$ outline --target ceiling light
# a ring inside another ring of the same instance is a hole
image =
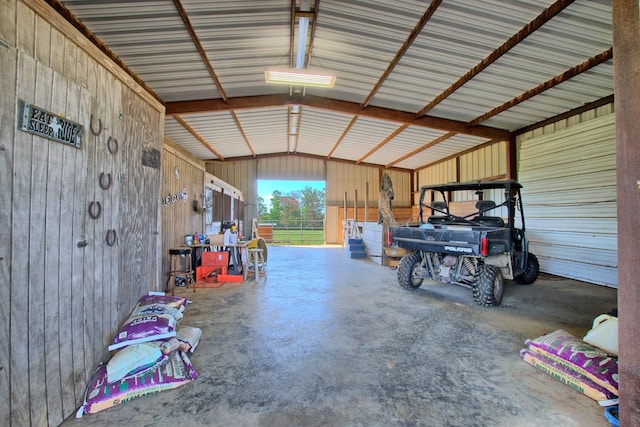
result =
[[[265,71],[265,79],[267,83],[294,85],[299,85],[330,88],[334,86],[336,78],[336,75],[332,73],[308,70],[304,70],[285,68],[280,69],[270,68]]]
[[[296,59],[296,69],[300,69],[304,68],[304,64],[305,54],[307,46],[307,35],[309,23],[309,18],[303,17],[299,19],[298,45]]]

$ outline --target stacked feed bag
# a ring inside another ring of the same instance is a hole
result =
[[[140,396],[181,386],[196,379],[197,375],[186,352],[193,353],[198,344],[202,334],[200,329],[186,326],[178,328],[178,324],[182,318],[187,302],[185,298],[165,295],[146,295],[141,297],[128,319],[124,322],[113,339],[108,349],[115,352],[107,364],[101,364],[94,373],[87,387],[83,404],[75,416],[80,417],[86,413],[95,413]]]
[[[605,351],[586,342],[572,335],[564,330],[560,329],[537,338],[525,340],[528,348],[521,350],[520,354],[524,361],[546,373],[574,389],[606,405],[608,401],[614,402],[618,395],[618,359]]]

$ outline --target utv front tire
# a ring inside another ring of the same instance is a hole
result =
[[[416,270],[420,265],[422,260],[419,252],[412,252],[402,257],[399,263],[397,272],[398,282],[401,287],[408,289],[414,289],[420,287],[423,281],[423,278],[416,275]]]
[[[528,253],[527,259],[527,263],[523,272],[521,275],[515,278],[516,283],[521,284],[527,285],[531,284],[535,282],[538,276],[539,272],[539,264],[536,256],[532,253]]]
[[[500,305],[504,292],[504,283],[502,273],[498,267],[491,265],[483,265],[473,287],[473,294],[474,300],[483,306],[495,306]]]

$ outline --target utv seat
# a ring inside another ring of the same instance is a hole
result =
[[[491,200],[479,200],[476,204],[476,209],[482,212],[471,220],[482,225],[483,226],[499,228],[504,228],[505,226],[504,220],[500,217],[496,216],[485,216],[484,213],[488,211],[496,208],[495,202]]]
[[[446,215],[444,215],[440,214],[435,214],[428,217],[427,222],[430,224],[441,224],[445,222],[449,219]],[[426,206],[426,207],[439,210],[448,212],[448,207],[445,201],[433,201],[430,206]]]

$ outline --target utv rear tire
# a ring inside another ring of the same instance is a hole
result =
[[[491,265],[483,265],[473,287],[473,292],[474,300],[479,304],[483,306],[495,306],[500,305],[504,292],[504,282],[502,274],[498,267]]]
[[[527,260],[527,264],[525,267],[525,269],[521,275],[515,278],[516,283],[520,284],[527,285],[531,284],[535,282],[538,276],[539,272],[539,264],[536,256],[532,253],[528,253]]]
[[[401,287],[408,289],[414,289],[420,287],[423,281],[423,277],[415,277],[415,270],[419,267],[422,260],[419,252],[412,252],[402,257],[399,263],[397,273],[398,282]]]

